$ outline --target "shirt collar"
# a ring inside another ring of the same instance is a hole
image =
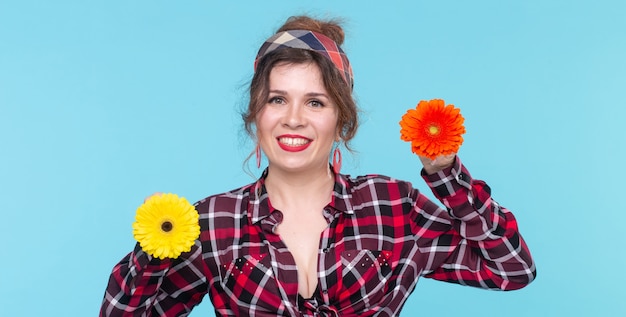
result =
[[[271,215],[270,214],[276,210],[271,206],[265,185],[265,180],[268,174],[268,169],[266,168],[258,180],[250,186],[250,200],[248,206],[248,215],[253,223],[256,223]],[[331,207],[334,212],[343,212],[347,214],[354,214],[354,210],[351,202],[352,196],[349,179],[348,175],[339,174],[335,174],[335,181],[332,194],[331,201],[328,206]]]
[[[332,194],[332,198],[330,204],[335,210],[343,212],[350,215],[354,214],[354,209],[352,205],[352,193],[349,179],[348,175],[339,174],[335,174],[335,180],[334,189]]]

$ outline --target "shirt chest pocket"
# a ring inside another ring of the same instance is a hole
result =
[[[373,304],[383,296],[386,290],[385,288],[393,270],[391,260],[391,252],[384,250],[346,250],[341,253],[341,282],[344,294],[349,295],[351,302],[361,301],[368,302]]]
[[[229,263],[223,265],[221,285],[223,289],[229,296],[235,307],[255,302],[255,308],[261,310],[265,309],[274,310],[278,307],[283,307],[278,287],[271,264],[271,257],[267,254],[256,254],[252,255],[247,255],[234,259]]]

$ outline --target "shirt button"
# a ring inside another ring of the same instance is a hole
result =
[[[331,250],[328,248],[324,248],[323,251],[325,253],[327,253]]]

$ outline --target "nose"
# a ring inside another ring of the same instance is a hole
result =
[[[296,104],[292,104],[288,107],[287,107],[285,115],[283,119],[283,125],[290,128],[295,129],[304,126],[306,120],[305,119],[303,111],[304,109]]]

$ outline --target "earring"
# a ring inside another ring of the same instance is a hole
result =
[[[257,168],[260,168],[261,164],[261,149],[259,144],[258,143],[255,150],[256,154],[256,160]]]
[[[339,146],[337,146],[334,151],[333,154],[333,170],[335,174],[339,174],[339,173],[341,169],[342,161],[342,157],[341,152],[339,148]]]

